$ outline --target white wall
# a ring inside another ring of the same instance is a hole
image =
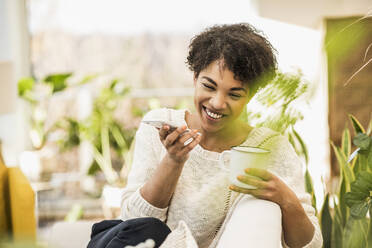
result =
[[[12,74],[12,82],[13,86],[8,94],[10,95],[11,101],[16,101],[16,106],[7,114],[0,115],[0,138],[3,144],[3,153],[6,164],[13,165],[17,164],[17,159],[20,152],[26,147],[27,139],[27,134],[25,130],[26,117],[21,102],[16,98],[17,90],[17,80],[25,76],[29,76],[30,67],[29,56],[29,43],[26,19],[27,15],[26,16],[25,0],[0,0],[0,61],[11,62],[13,69]],[[5,82],[0,82],[0,91],[5,89],[5,85],[1,85]]]
[[[310,1],[300,0],[259,0],[258,10],[261,17],[268,18],[284,22],[316,29],[321,28],[322,22],[324,17],[357,16],[371,14],[372,8],[372,0],[314,0]]]

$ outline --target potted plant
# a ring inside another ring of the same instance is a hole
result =
[[[49,166],[44,166],[45,162],[50,163],[48,157],[54,157],[47,154],[54,153],[47,149],[43,149],[45,146],[51,133],[53,133],[54,125],[57,120],[54,120],[48,116],[50,101],[55,97],[61,96],[64,91],[73,86],[84,84],[89,81],[92,77],[87,77],[80,81],[73,83],[67,83],[67,81],[73,75],[70,73],[63,73],[61,74],[52,74],[47,76],[40,80],[37,80],[31,77],[23,78],[18,81],[18,94],[29,106],[30,114],[28,114],[29,122],[29,136],[32,146],[32,151],[26,151],[21,154],[20,161],[21,168],[31,181],[37,181],[44,177],[48,177],[47,173],[48,169],[44,168]]]
[[[340,173],[337,192],[332,193],[327,193],[320,214],[320,219],[324,242],[322,246],[326,248],[351,247],[372,247],[372,148],[372,139],[371,135],[372,125],[372,118],[366,131],[355,117],[351,115],[350,116],[355,135],[351,142],[350,132],[347,127],[343,132],[341,147],[331,144],[336,155],[338,163],[340,167]],[[352,142],[356,147],[355,151],[351,153]]]
[[[64,131],[64,134],[59,142],[62,151],[66,151],[83,143],[88,144],[93,159],[87,171],[88,176],[96,176],[96,184],[100,176],[103,176],[101,183],[103,184],[102,195],[104,212],[106,217],[111,218],[115,217],[120,206],[120,198],[121,190],[125,185],[129,167],[131,163],[132,145],[136,129],[133,127],[127,128],[116,118],[115,113],[118,108],[120,103],[128,96],[129,89],[122,80],[114,79],[107,86],[102,88],[94,99],[92,109],[89,115],[85,118],[81,120],[69,117],[64,118],[55,125],[57,129]],[[100,189],[93,194],[98,195],[102,193]]]

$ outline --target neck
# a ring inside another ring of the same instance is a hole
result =
[[[244,123],[240,120],[235,120],[234,122],[227,126],[222,129],[215,132],[209,132],[205,130],[201,129],[204,136],[204,138],[206,138],[212,140],[220,141],[222,142],[230,140],[242,133],[242,129],[245,123]]]
[[[251,128],[245,123],[240,120],[237,120],[232,124],[225,128],[216,132],[208,132],[202,129],[201,130],[202,134],[202,138],[199,144],[204,148],[208,150],[213,150],[219,152],[230,149],[232,146],[236,146],[242,144],[245,140]]]

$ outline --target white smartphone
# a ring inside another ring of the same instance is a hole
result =
[[[172,132],[176,129],[179,128],[173,124],[170,123],[165,121],[159,120],[142,120],[143,123],[150,125],[158,129],[161,129],[163,125],[168,125],[170,128],[168,132]],[[184,142],[184,146],[185,146],[192,142],[193,140],[192,136],[191,138],[190,138]],[[181,136],[190,131],[190,129],[186,129],[180,136]]]
[[[142,120],[143,123],[150,125],[158,129],[161,129],[163,125],[168,125],[170,128],[169,132],[170,131],[174,131],[172,130],[178,129],[176,128],[178,127],[173,124],[169,123],[165,121],[157,120]]]

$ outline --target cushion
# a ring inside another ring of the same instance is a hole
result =
[[[36,240],[36,229],[35,206],[35,195],[33,190],[28,180],[24,175],[21,170],[17,167],[9,167],[8,169],[9,191],[10,199],[11,219],[13,236],[14,240]]]
[[[10,232],[11,228],[10,217],[9,196],[8,179],[8,169],[4,164],[0,158],[0,240],[6,238]]]

